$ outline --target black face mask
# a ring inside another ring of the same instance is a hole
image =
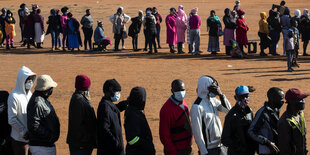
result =
[[[299,111],[300,109],[300,111],[305,109],[305,101],[303,100],[299,100],[301,101],[297,102],[296,107]]]
[[[53,89],[53,87],[49,89],[47,93],[47,97],[51,96],[53,92],[54,87]]]

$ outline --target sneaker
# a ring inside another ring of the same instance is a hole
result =
[[[273,56],[279,56],[281,54],[276,53],[272,53]]]
[[[123,45],[122,50],[126,50],[125,45],[124,47]]]
[[[294,71],[294,69],[292,68],[288,68],[289,73],[290,72]]]
[[[267,56],[267,54],[262,52],[261,51],[260,56]]]
[[[310,56],[309,54],[305,53],[303,53],[303,56]]]
[[[177,53],[179,54],[184,54],[186,52],[181,51],[179,52]]]

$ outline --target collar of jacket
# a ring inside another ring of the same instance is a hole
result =
[[[237,112],[243,115],[245,115],[251,112],[251,110],[249,106],[247,106],[243,109],[237,102],[235,105],[237,109]]]

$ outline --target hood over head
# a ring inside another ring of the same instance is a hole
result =
[[[203,76],[198,80],[197,93],[198,97],[203,98],[207,98],[209,94],[209,89],[208,89],[212,84],[214,81],[213,79],[207,76]]]
[[[145,88],[141,87],[135,87],[131,90],[130,95],[128,98],[129,106],[131,106],[137,108],[139,110],[144,110],[144,109],[146,102],[146,92]]]
[[[198,8],[193,8],[191,11],[192,14],[195,15],[198,13]]]
[[[261,12],[260,15],[261,19],[266,20],[267,18],[266,12]]]
[[[299,18],[301,15],[301,11],[298,9],[297,8],[294,12],[294,15]]]
[[[36,76],[36,73],[32,72],[28,67],[24,66],[22,66],[20,70],[19,70],[17,74],[17,78],[15,90],[16,91],[23,94],[26,94],[25,87],[25,83],[28,77],[31,76]],[[34,83],[36,77],[34,77],[33,80]]]
[[[308,9],[304,9],[303,11],[303,15],[308,15]]]

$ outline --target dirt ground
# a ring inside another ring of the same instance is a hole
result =
[[[91,101],[96,111],[102,95],[102,86],[105,80],[112,78],[117,79],[122,86],[121,100],[125,100],[134,86],[144,86],[147,91],[147,101],[145,113],[152,131],[157,154],[163,154],[163,147],[159,138],[159,112],[161,107],[170,95],[170,84],[175,79],[181,79],[185,82],[187,94],[186,99],[190,108],[196,97],[196,88],[199,77],[203,75],[211,75],[219,81],[222,91],[234,106],[234,89],[239,85],[253,85],[257,90],[251,94],[250,106],[255,113],[267,99],[266,93],[269,88],[275,86],[281,88],[285,91],[293,87],[299,88],[305,92],[310,93],[309,85],[310,79],[310,57],[300,57],[300,67],[294,72],[286,72],[286,57],[280,56],[270,56],[263,58],[255,54],[250,55],[248,59],[240,60],[225,56],[223,52],[215,57],[206,52],[208,40],[208,35],[206,31],[206,19],[209,15],[210,10],[214,9],[219,17],[223,17],[225,7],[232,8],[235,0],[222,0],[218,1],[200,0],[195,1],[183,0],[166,1],[162,0],[153,1],[149,0],[131,0],[127,1],[99,0],[71,0],[23,0],[28,5],[36,3],[42,10],[43,16],[47,19],[50,8],[60,8],[67,5],[74,16],[80,21],[85,9],[90,8],[95,22],[99,20],[103,21],[105,29],[105,35],[112,38],[112,29],[108,19],[116,10],[118,6],[123,6],[125,13],[132,17],[137,15],[138,11],[150,7],[156,6],[165,19],[170,7],[176,7],[180,4],[184,5],[187,14],[193,7],[199,7],[199,14],[202,18],[201,37],[201,49],[204,53],[200,56],[170,54],[165,43],[166,39],[165,23],[162,23],[161,39],[162,47],[157,55],[148,55],[142,52],[134,52],[127,50],[115,53],[111,51],[105,52],[50,52],[51,41],[50,36],[46,36],[43,50],[34,49],[28,50],[16,43],[17,49],[9,51],[0,48],[0,89],[10,91],[14,90],[17,72],[23,64],[39,75],[48,74],[59,84],[50,99],[55,108],[61,124],[61,135],[56,144],[57,154],[64,155],[70,154],[66,141],[68,122],[68,109],[70,98],[74,90],[74,79],[77,74],[87,74],[91,80]],[[250,40],[257,40],[259,13],[270,9],[272,4],[279,4],[281,0],[257,0],[253,1],[241,1],[241,8],[246,11],[246,20],[250,28],[248,36]],[[22,0],[0,0],[0,6],[11,9],[15,14],[15,18],[18,22],[17,11]],[[298,9],[310,8],[310,2],[306,0],[288,0],[286,5],[290,7],[293,16],[293,10]],[[309,125],[310,116],[309,112],[310,108],[306,106],[305,113],[307,125]],[[17,21],[16,28],[17,35],[15,41],[20,41],[20,31]],[[131,39],[125,39],[126,48],[131,49]],[[139,48],[144,44],[143,34],[141,34],[139,40]],[[282,38],[279,43],[278,53],[282,53]],[[224,122],[224,115],[220,114],[222,122]],[[199,151],[194,143],[195,152]],[[282,112],[286,109],[284,104]],[[224,52],[224,46],[220,47]]]

